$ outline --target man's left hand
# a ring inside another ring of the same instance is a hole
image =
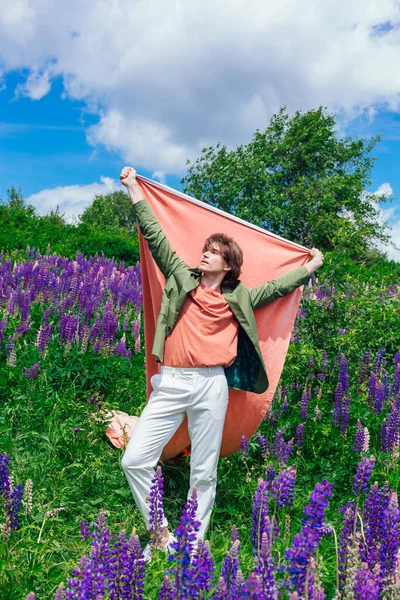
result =
[[[310,255],[311,261],[314,265],[315,263],[315,268],[318,268],[322,266],[324,258],[323,254],[316,248],[312,248],[310,251]]]

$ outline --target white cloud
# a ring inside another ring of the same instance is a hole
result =
[[[186,159],[197,155],[201,146],[221,140],[229,146],[247,141],[256,128],[265,128],[272,114],[286,103],[290,111],[325,105],[349,119],[361,113],[371,120],[382,109],[399,110],[400,74],[397,61],[400,54],[400,7],[397,0],[333,0],[327,3],[319,0],[268,2],[260,0],[205,0],[201,3],[178,0],[155,0],[151,2],[124,0],[70,0],[67,4],[61,0],[0,0],[0,63],[2,71],[27,69],[27,81],[18,91],[38,100],[48,92],[52,79],[59,76],[63,79],[66,96],[84,101],[91,111],[99,115],[99,123],[88,131],[88,142],[117,150],[136,166],[167,173],[182,173]]]
[[[378,248],[387,253],[389,259],[400,262],[400,215],[398,209],[395,207],[382,207],[378,202],[372,202],[373,207],[378,211],[378,218],[381,223],[389,225],[390,229],[387,227],[385,233],[390,236],[391,241],[395,244],[396,248],[391,245],[384,245],[379,241],[375,241]],[[374,194],[378,196],[384,196],[388,198],[393,195],[393,191],[392,186],[386,182],[381,184]]]
[[[385,182],[386,183],[381,184],[374,194],[378,195],[382,195],[386,197],[391,197],[389,196],[393,195],[393,191],[392,187],[389,183]]]
[[[39,100],[49,93],[51,86],[50,79],[50,75],[48,71],[41,73],[35,71],[31,73],[27,78],[24,84],[19,84],[16,89],[16,98],[20,95],[29,97],[33,100]]]
[[[79,215],[83,212],[85,208],[91,204],[94,199],[96,194],[100,195],[110,193],[116,190],[121,190],[121,184],[109,177],[100,177],[101,183],[93,183],[86,185],[61,186],[43,190],[28,197],[26,201],[36,207],[38,213],[43,215],[48,213],[52,210],[56,210],[58,205],[60,213],[65,213],[65,217],[68,222],[74,222]]]

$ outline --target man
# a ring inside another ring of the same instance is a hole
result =
[[[162,365],[160,374],[153,376],[151,380],[153,391],[135,429],[122,460],[122,465],[137,505],[148,525],[149,509],[146,501],[156,466],[164,447],[187,415],[191,443],[190,486],[189,495],[196,486],[198,497],[197,519],[202,523],[197,537],[203,538],[208,526],[215,497],[217,469],[228,397],[228,387],[262,393],[268,388],[268,378],[259,345],[254,310],[308,282],[311,274],[322,265],[323,255],[314,247],[310,253],[312,259],[307,265],[293,270],[261,286],[246,288],[239,279],[243,258],[242,250],[234,240],[224,234],[214,234],[205,241],[199,267],[191,268],[175,254],[148,203],[144,198],[136,181],[136,172],[130,167],[123,167],[120,176],[121,182],[128,190],[139,226],[152,254],[166,281],[159,313],[152,352]],[[167,519],[163,517],[162,543],[167,549],[171,541]]]

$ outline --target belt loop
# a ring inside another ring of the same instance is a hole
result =
[[[172,369],[172,376],[175,377],[175,370],[176,370],[174,366]]]

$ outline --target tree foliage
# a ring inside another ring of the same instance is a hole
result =
[[[136,220],[130,199],[125,192],[121,190],[105,195],[96,195],[92,204],[86,208],[80,217],[80,221],[101,229],[114,231],[121,229],[133,233],[136,229]]]
[[[200,158],[189,164],[188,173],[183,179],[184,191],[210,204],[267,229],[272,232],[308,247],[316,246],[322,250],[344,249],[355,258],[376,251],[376,240],[387,242],[389,238],[385,233],[385,224],[380,221],[374,202],[381,202],[384,198],[366,192],[375,158],[370,154],[380,136],[370,140],[339,137],[335,116],[322,108],[303,113],[298,111],[291,118],[283,107],[272,119],[264,132],[257,130],[249,143],[230,151],[221,144],[203,149]]]
[[[139,247],[137,234],[132,234],[126,229],[118,228],[114,230],[110,229],[97,227],[92,223],[83,222],[76,225],[66,224],[61,213],[57,209],[44,216],[37,216],[34,207],[26,203],[20,191],[12,186],[8,191],[8,202],[0,201],[0,252],[9,252],[25,250],[27,246],[36,248],[44,253],[49,245],[52,252],[57,252],[66,257],[74,257],[78,251],[86,256],[103,253],[106,257],[123,260],[128,264],[135,264],[139,259]]]

